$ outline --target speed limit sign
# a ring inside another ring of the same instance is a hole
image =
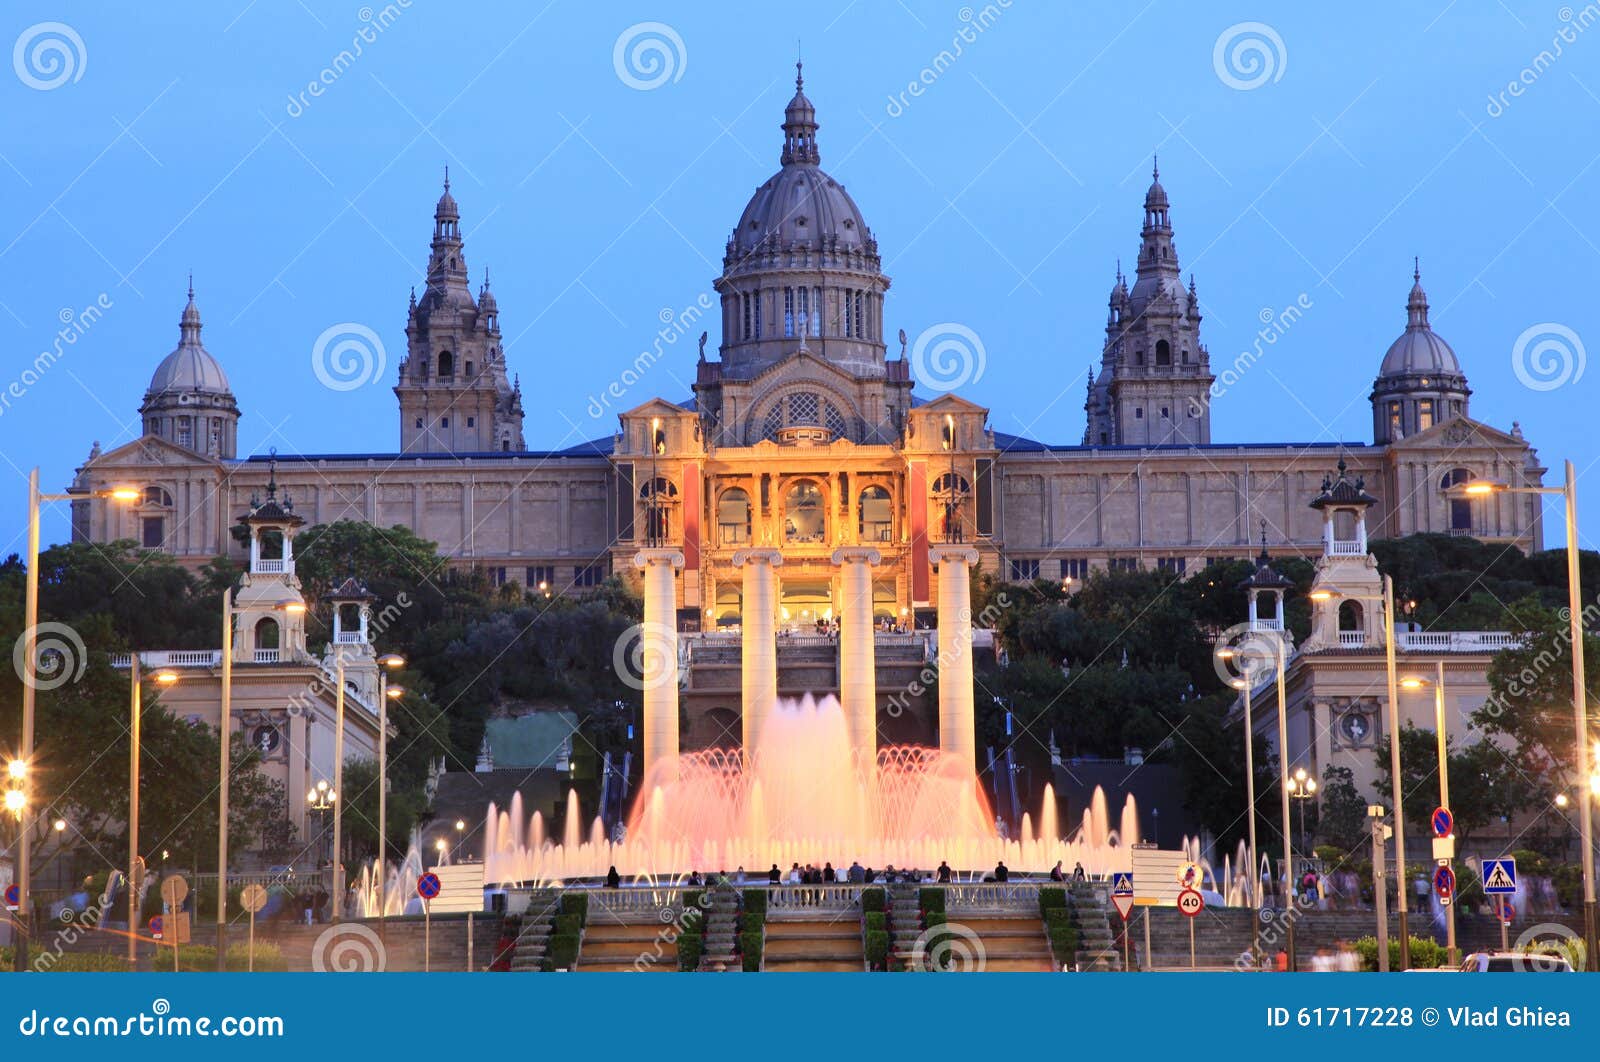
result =
[[[1177,908],[1186,916],[1192,918],[1198,915],[1204,908],[1204,900],[1201,893],[1192,889],[1184,889],[1179,894],[1177,900]]]

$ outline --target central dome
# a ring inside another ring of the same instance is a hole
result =
[[[817,247],[832,243],[843,249],[863,249],[871,238],[861,212],[844,188],[814,163],[790,163],[757,189],[745,208],[731,237],[734,254],[748,254],[770,239],[782,250],[797,244]]]
[[[180,342],[177,348],[163,359],[155,369],[146,393],[150,396],[182,392],[198,392],[221,395],[229,393],[229,384],[221,365],[203,346],[200,338],[201,322],[191,285],[188,302],[180,322]]]
[[[1428,301],[1420,283],[1420,268],[1414,274],[1414,284],[1407,301],[1408,319],[1407,328],[1389,347],[1381,363],[1380,377],[1422,376],[1427,377],[1459,377],[1463,375],[1459,360],[1449,343],[1431,329],[1428,319]]]

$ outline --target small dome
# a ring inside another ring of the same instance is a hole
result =
[[[793,164],[786,166],[756,190],[742,214],[732,237],[736,254],[748,253],[770,237],[781,246],[796,243],[817,246],[833,239],[841,249],[862,248],[870,242],[871,236],[859,209],[843,187],[815,165]]]
[[[1410,376],[1459,377],[1463,375],[1459,360],[1450,345],[1431,329],[1428,319],[1428,300],[1420,282],[1420,268],[1414,272],[1414,284],[1407,301],[1408,321],[1406,329],[1390,346],[1382,361],[1380,377]]]
[[[152,377],[148,390],[149,395],[173,392],[199,392],[226,394],[230,392],[228,380],[219,362],[206,350],[201,341],[201,321],[191,286],[188,301],[180,322],[180,342],[177,348],[159,363]]]

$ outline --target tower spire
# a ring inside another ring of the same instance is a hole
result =
[[[1407,330],[1431,329],[1428,317],[1429,306],[1426,294],[1420,283],[1420,257],[1415,257],[1414,262],[1414,283],[1408,297],[1407,306]]]
[[[803,91],[803,62],[797,59],[796,66],[796,93],[786,108],[783,127],[785,138],[780,162],[784,165],[795,163],[813,165],[819,165],[820,159],[816,139],[818,126],[813,105]]]

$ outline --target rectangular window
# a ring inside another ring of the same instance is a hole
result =
[[[1399,440],[1402,436],[1401,408],[1399,402],[1391,402],[1389,406],[1389,432],[1391,440]]]
[[[1135,420],[1143,419],[1144,413],[1142,407],[1136,407],[1135,412]]]
[[[821,287],[812,289],[811,312],[810,316],[811,326],[811,335],[820,337],[824,304]]]
[[[751,313],[750,296],[747,294],[741,294],[740,299],[742,310],[742,338],[748,340],[751,335]]]
[[[146,548],[158,549],[162,547],[164,539],[164,519],[160,517],[145,517],[142,521],[142,545]]]
[[[758,290],[752,296],[754,303],[754,334],[755,338],[760,339],[763,333],[762,324],[762,293]]]
[[[466,426],[470,428],[475,426],[475,418],[470,416],[466,420]]]
[[[844,336],[849,336],[853,334],[853,300],[850,292],[842,292],[844,325],[843,332]]]
[[[442,417],[440,423],[442,428],[447,429],[449,426],[449,417]]]
[[[1061,561],[1061,571],[1062,577],[1080,581],[1087,578],[1089,571],[1089,561],[1084,558],[1066,558]]]
[[[192,427],[190,418],[186,417],[180,417],[178,421],[177,434],[176,440],[178,444],[187,447],[192,446]]]
[[[855,337],[860,338],[864,337],[865,331],[863,316],[864,304],[863,292],[857,291],[854,296],[855,304]]]
[[[784,290],[785,305],[784,314],[784,337],[791,337],[795,335],[795,291],[791,286]]]
[[[526,585],[528,589],[542,592],[549,591],[555,583],[555,567],[551,565],[531,565],[526,568]]]
[[[579,587],[588,588],[599,586],[604,580],[605,575],[603,566],[599,564],[591,564],[577,567],[575,571],[574,584]]]
[[[1010,577],[1012,582],[1022,582],[1031,581],[1039,578],[1039,561],[1035,559],[1011,559],[1010,564]]]
[[[1108,570],[1122,572],[1135,572],[1139,570],[1139,562],[1137,558],[1131,557],[1110,557],[1107,562]]]
[[[1418,411],[1418,431],[1424,431],[1432,427],[1434,422],[1434,405],[1433,400],[1419,400]]]
[[[976,461],[976,494],[975,498],[976,508],[975,518],[977,534],[981,536],[993,535],[993,460],[986,458],[981,458]]]
[[[502,566],[490,567],[488,571],[490,581],[493,586],[498,587],[504,586],[507,580],[507,569]]]
[[[1159,557],[1157,561],[1158,570],[1170,572],[1181,575],[1186,572],[1186,557]]]
[[[1169,407],[1161,407],[1161,415],[1162,419],[1170,419]]]
[[[423,427],[423,422],[422,418],[415,418],[415,428],[420,429]]]

